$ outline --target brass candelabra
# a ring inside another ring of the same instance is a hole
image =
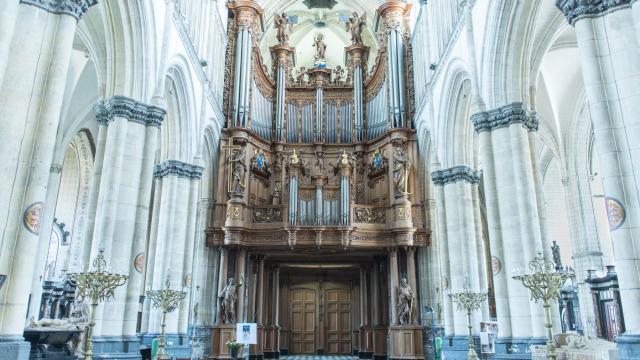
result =
[[[147,296],[153,301],[153,307],[162,309],[161,331],[160,342],[158,347],[157,360],[167,359],[165,351],[165,338],[166,316],[169,313],[175,310],[180,302],[185,298],[187,293],[183,291],[173,290],[170,289],[170,280],[168,276],[165,283],[165,288],[161,290],[153,290],[147,291]]]
[[[77,299],[81,301],[88,298],[91,302],[91,309],[90,320],[85,333],[84,360],[91,360],[93,356],[93,345],[92,338],[93,330],[96,324],[95,315],[96,317],[96,309],[99,303],[109,300],[113,298],[115,290],[126,283],[129,276],[106,271],[106,262],[103,251],[101,249],[92,264],[94,270],[85,272],[69,274],[69,278],[75,282],[77,290]]]
[[[463,291],[461,292],[450,294],[452,300],[456,303],[458,310],[465,310],[467,314],[468,324],[468,348],[467,359],[472,360],[478,359],[478,356],[475,350],[475,348],[472,331],[473,326],[471,318],[472,312],[478,310],[483,302],[487,299],[487,292],[476,292],[472,290],[468,281],[466,281],[463,287]]]
[[[547,330],[547,359],[556,360],[556,349],[554,345],[552,331],[552,325],[550,309],[550,302],[559,299],[560,295],[560,291],[565,282],[574,275],[568,272],[559,272],[555,270],[555,266],[552,262],[545,260],[541,253],[539,253],[529,264],[530,269],[534,271],[532,274],[512,276],[515,280],[521,280],[523,284],[531,293],[531,299],[537,302],[542,299],[545,313],[545,326]]]

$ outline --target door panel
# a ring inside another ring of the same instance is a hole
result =
[[[315,354],[316,305],[316,291],[312,289],[293,289],[290,291],[291,325],[291,331],[290,350],[292,354]]]
[[[328,289],[326,292],[326,352],[329,354],[351,354],[351,308],[350,289]]]

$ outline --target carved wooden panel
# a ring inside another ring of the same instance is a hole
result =
[[[291,311],[290,323],[291,327],[290,352],[293,354],[315,354],[316,347],[315,344],[316,317],[316,303],[317,295],[315,290],[311,289],[291,289],[289,302]]]
[[[351,354],[351,302],[349,289],[327,289],[326,294],[326,352],[330,354]]]

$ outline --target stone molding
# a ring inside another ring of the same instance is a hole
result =
[[[451,168],[435,171],[431,173],[432,182],[436,185],[442,186],[462,181],[466,182],[470,184],[478,184],[480,179],[480,172],[472,169],[464,164],[459,166],[455,166]]]
[[[200,166],[190,164],[175,160],[168,160],[160,164],[155,166],[154,171],[154,177],[157,179],[162,179],[167,176],[173,175],[181,178],[185,178],[191,180],[198,180],[201,178],[204,168]]]
[[[597,17],[616,10],[629,7],[636,0],[592,0],[588,1],[584,0],[556,0],[556,5],[563,13],[569,24],[575,25],[575,22],[583,18]]]
[[[522,103],[516,102],[490,111],[477,113],[471,116],[471,119],[477,132],[492,131],[496,129],[510,126],[510,125],[519,123],[530,131],[537,131],[539,124],[538,120],[536,116],[531,116],[524,108]]]
[[[20,0],[20,3],[37,7],[51,13],[61,15],[68,15],[74,17],[78,22],[85,12],[92,6],[97,4],[99,0]]]
[[[146,126],[160,127],[166,114],[165,110],[159,107],[145,104],[124,96],[114,96],[106,101],[100,102],[94,106],[94,112],[99,125],[107,125],[117,117],[121,117]]]

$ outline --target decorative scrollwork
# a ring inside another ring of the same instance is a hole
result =
[[[355,214],[355,222],[359,223],[380,224],[384,224],[386,221],[386,213],[384,208],[361,207],[354,209]]]
[[[253,213],[253,223],[271,223],[282,222],[282,212],[281,208],[273,207],[263,207],[259,208],[254,208]]]

